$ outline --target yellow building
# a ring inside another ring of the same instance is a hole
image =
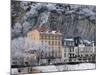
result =
[[[40,39],[43,44],[44,42],[48,44],[49,45],[49,49],[51,53],[50,56],[57,57],[61,57],[61,53],[62,43],[62,34],[58,32],[54,31],[50,32],[41,32],[40,34],[41,38]]]
[[[29,39],[39,41],[40,39],[40,34],[38,30],[35,30],[28,32],[27,36]]]
[[[27,35],[27,37],[31,39],[31,40],[40,41],[43,43],[47,43],[49,45],[49,49],[48,49],[50,53],[49,56],[58,57],[62,57],[62,50],[61,52],[62,48],[62,33],[54,31],[48,32],[50,31],[42,32],[38,30],[32,30],[34,31],[30,31]]]

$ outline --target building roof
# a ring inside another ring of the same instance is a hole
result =
[[[47,32],[48,30],[48,28],[44,27],[40,27],[36,29],[40,32]]]
[[[40,33],[41,34],[54,34],[61,35],[63,34],[59,31],[53,30],[52,31],[50,30],[46,27],[39,27],[41,28],[37,28],[31,31],[35,31],[34,30]]]
[[[74,41],[74,39],[72,38],[68,38],[64,39],[64,41]]]
[[[55,32],[51,31],[52,32],[49,31],[47,32],[39,32],[42,34],[46,34],[50,35],[48,34],[57,35],[61,35],[63,34],[59,32]]]

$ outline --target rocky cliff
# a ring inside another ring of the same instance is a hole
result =
[[[30,2],[28,2],[12,1],[11,10],[11,12],[12,16],[11,15],[12,21],[11,30],[12,35],[12,39],[16,38],[20,36],[26,36],[27,32],[28,32],[33,29],[36,28],[41,27],[45,27],[49,29],[50,30],[57,30],[61,31],[64,35],[64,37],[71,37],[80,36],[84,39],[91,40],[95,40],[96,38],[96,21],[95,23],[96,19],[96,6],[88,5],[81,5],[67,4],[63,4],[47,3]]]

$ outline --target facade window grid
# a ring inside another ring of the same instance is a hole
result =
[[[52,35],[51,36],[48,36],[48,35],[46,36],[46,35],[41,35],[41,38],[43,38],[46,41],[46,39],[48,40],[49,39],[49,41],[46,42],[49,42],[49,44],[56,45],[58,44],[58,45],[61,45],[61,41],[59,41],[61,39],[61,36],[57,36],[57,37]],[[84,49],[85,50],[85,52],[84,51],[82,52],[80,51],[80,57],[84,57],[84,55],[87,56],[85,54],[89,55],[91,53],[91,51],[90,52],[88,50],[91,50],[91,48],[87,47]],[[74,47],[71,47],[69,48],[70,49],[70,52],[71,54],[70,54],[71,57],[74,57],[75,56],[75,54],[73,54],[74,53]],[[64,42],[65,47],[67,45],[73,46],[74,43],[73,42]],[[61,49],[58,47],[59,48],[58,51],[54,53],[57,53],[57,55],[59,54],[60,55],[60,51],[59,50]],[[31,37],[33,38],[36,39],[36,37],[32,37],[32,35],[30,34],[29,37]],[[81,47],[80,49],[84,50]],[[66,49],[63,50],[66,52]],[[63,54],[66,56],[66,53]],[[59,39],[59,40],[56,40],[56,39]],[[90,57],[93,57],[90,55]],[[52,49],[53,50],[53,48]],[[52,54],[53,55],[53,53]],[[50,38],[50,39],[49,38]],[[56,40],[56,41],[55,40]],[[88,53],[88,54],[87,54]]]

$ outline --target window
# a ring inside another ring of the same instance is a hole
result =
[[[60,50],[60,47],[57,48]]]
[[[72,46],[70,49],[71,52],[74,52],[74,48]]]
[[[43,39],[43,36],[41,34],[41,39]]]
[[[58,45],[60,45],[60,41],[59,40]]]
[[[13,62],[14,65],[18,64],[16,63],[18,62]]]
[[[66,48],[65,47],[64,52],[66,52]]]
[[[56,40],[56,36],[54,36],[54,40]]]
[[[68,55],[71,57],[71,54]]]
[[[66,53],[64,53],[64,57],[66,57]]]
[[[44,36],[42,34],[42,39],[44,39]]]
[[[46,36],[45,34],[46,39],[49,39],[47,34]]]
[[[40,42],[43,43],[43,40]]]
[[[57,35],[55,39],[58,40],[58,36]]]
[[[54,41],[52,41],[52,45],[54,45]]]
[[[46,39],[46,36],[44,34],[44,39]]]
[[[31,35],[29,34],[30,39],[31,37]]]
[[[60,41],[62,38],[62,36],[60,36]]]
[[[61,38],[61,36],[59,36],[58,40],[62,39]]]
[[[49,40],[49,36],[47,36],[48,41]]]
[[[73,53],[73,58],[75,56]]]
[[[74,42],[72,42],[73,47],[74,46]]]
[[[50,42],[49,40],[49,44],[50,46]]]
[[[48,35],[48,39],[50,40],[50,35]]]
[[[46,36],[44,34],[44,39],[46,39]]]
[[[47,43],[47,40],[45,40],[45,43]]]
[[[49,36],[51,41],[52,37],[52,36]]]
[[[57,45],[57,41],[55,41],[55,45]]]
[[[66,46],[66,42],[64,40],[64,46]]]
[[[52,34],[52,40],[54,40],[54,36]]]
[[[70,48],[70,52],[73,52],[73,50],[71,46]]]

